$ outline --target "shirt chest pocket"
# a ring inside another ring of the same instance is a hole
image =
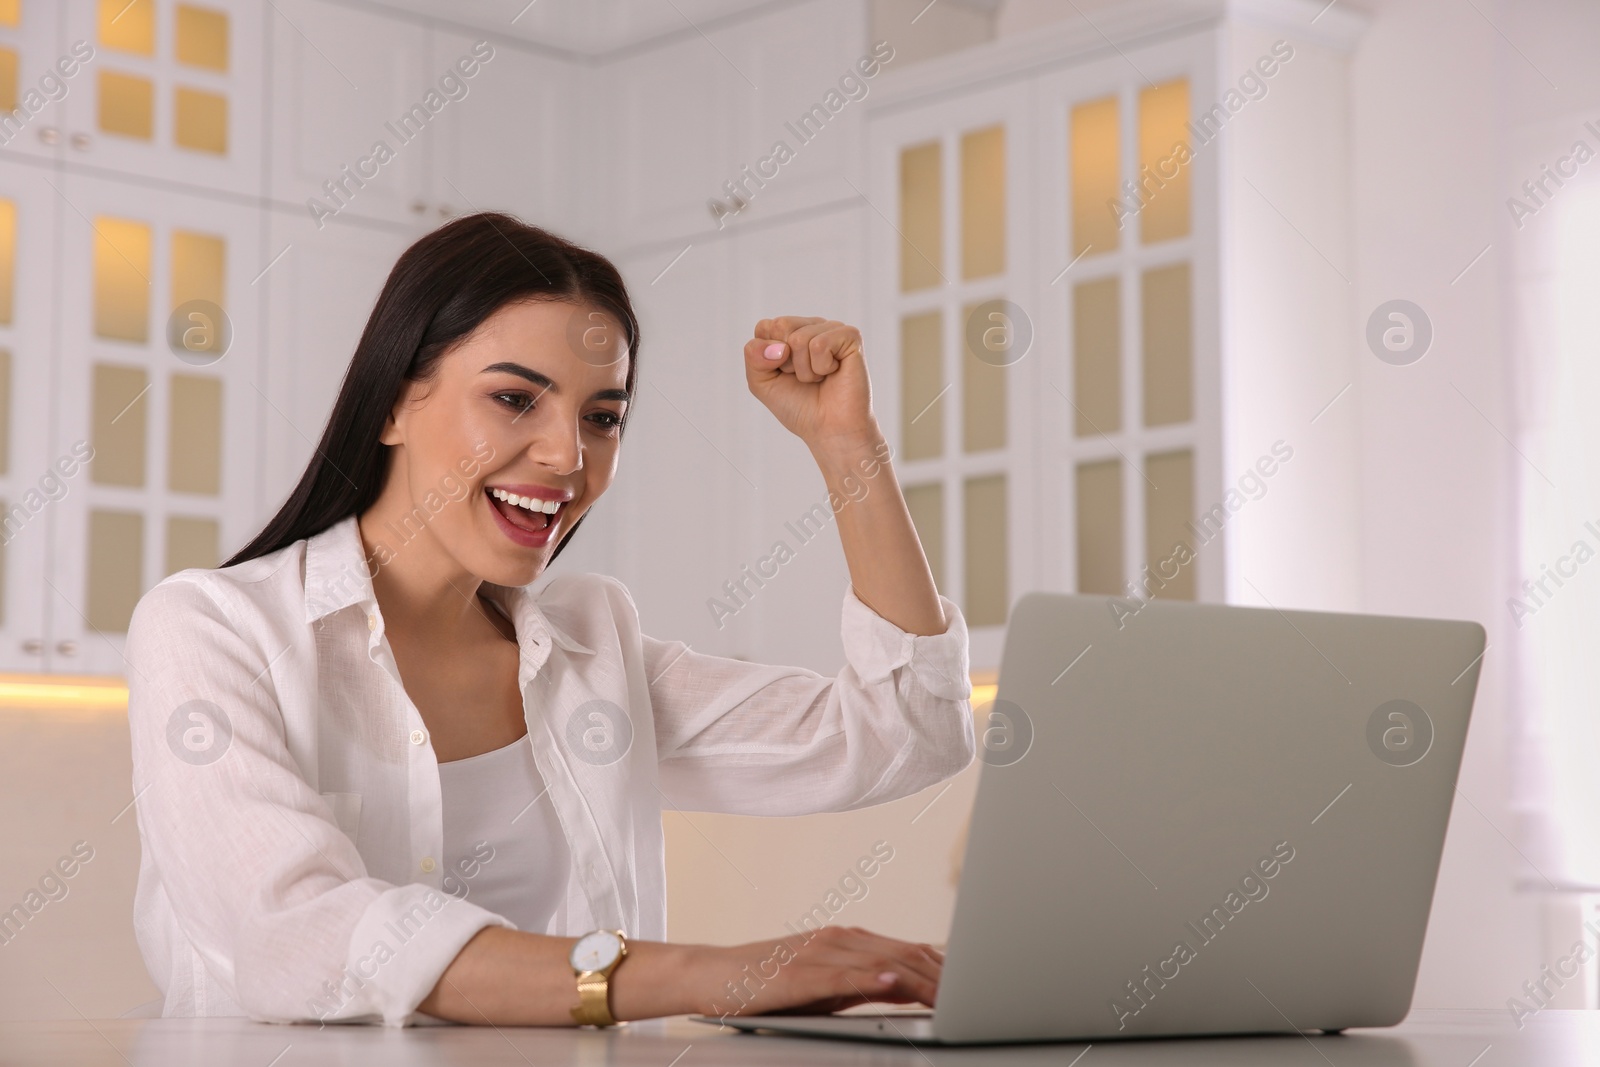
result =
[[[355,840],[359,830],[362,797],[360,793],[346,792],[325,792],[320,794],[327,802],[332,810],[335,822],[346,835]]]

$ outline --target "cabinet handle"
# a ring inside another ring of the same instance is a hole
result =
[[[53,145],[59,142],[60,136],[60,132],[58,128],[51,126],[40,127],[39,133],[39,137],[42,142],[48,145]]]
[[[427,206],[425,202],[421,200],[414,200],[410,206],[413,214],[423,214],[426,210]]]
[[[76,132],[71,135],[70,142],[73,148],[82,151],[88,150],[92,144],[92,140],[89,134],[81,132]]]
[[[43,648],[43,642],[39,639],[27,639],[22,642],[22,648],[25,653],[29,655],[38,655],[42,654]]]
[[[437,210],[440,218],[447,219],[454,215],[454,209],[449,205],[440,205]]]
[[[69,657],[74,656],[77,650],[76,642],[71,640],[62,640],[57,643],[56,648],[57,653],[63,656]]]

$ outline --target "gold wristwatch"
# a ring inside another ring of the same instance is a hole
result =
[[[623,931],[597,930],[585,935],[576,942],[570,953],[570,962],[576,976],[580,1004],[570,1012],[578,1024],[605,1027],[618,1023],[611,1013],[609,1002],[609,978],[628,952]]]

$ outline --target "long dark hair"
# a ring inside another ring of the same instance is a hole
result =
[[[620,273],[605,257],[503,213],[479,213],[458,218],[417,240],[396,262],[374,306],[350,364],[320,442],[292,494],[262,531],[222,566],[230,566],[276,551],[368,509],[378,498],[388,472],[391,447],[379,441],[385,422],[407,383],[427,381],[435,371],[438,359],[502,306],[518,300],[559,300],[590,304],[616,318],[625,334],[628,363],[625,388],[635,393],[640,328]],[[567,532],[552,555],[554,561],[587,514]],[[634,406],[630,403],[623,417],[623,428]]]

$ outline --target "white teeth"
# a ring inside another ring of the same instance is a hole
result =
[[[514,495],[497,488],[490,491],[496,499],[507,502],[528,510],[549,515],[555,514],[561,503],[557,501],[541,501],[531,497]]]

